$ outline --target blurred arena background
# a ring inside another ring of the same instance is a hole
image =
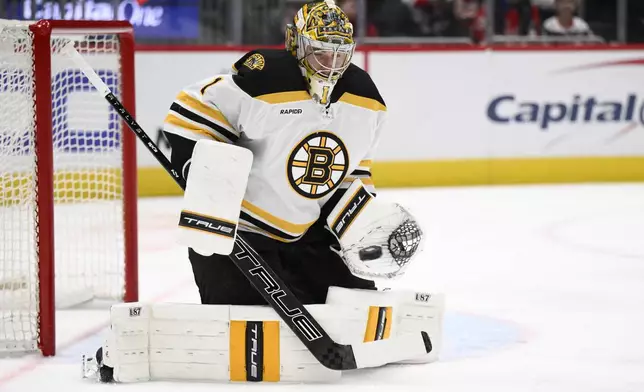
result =
[[[644,99],[644,0],[346,0],[338,1],[356,25],[358,47],[352,61],[372,75],[387,105],[390,120],[371,170],[379,195],[413,208],[427,228],[428,245],[416,270],[398,285],[448,294],[444,357],[433,366],[405,369],[396,367],[346,378],[343,391],[366,385],[368,390],[471,391],[473,386],[484,391],[591,391],[644,391],[644,318],[641,311],[644,298]],[[249,49],[284,46],[284,27],[304,1],[282,0],[0,0],[0,391],[41,391],[50,384],[65,385],[66,390],[97,390],[103,386],[77,383],[79,358],[99,345],[109,323],[107,308],[91,299],[191,302],[199,300],[184,249],[176,244],[176,225],[183,192],[76,69],[59,59],[58,67],[46,68],[50,46],[31,53],[28,28],[3,31],[3,22],[48,20],[129,21],[125,29],[118,22],[110,34],[97,34],[106,25],[77,26],[77,46],[99,75],[122,96],[123,103],[167,156],[171,150],[159,129],[174,98],[184,86],[225,71]],[[24,351],[22,341],[45,343],[44,354],[58,357],[43,359],[38,355],[4,359],[4,352]],[[38,108],[37,90],[50,90],[53,107]],[[47,157],[37,154],[37,134],[50,136]],[[150,385],[156,391],[176,391],[176,383]],[[36,111],[54,120],[39,128]],[[210,383],[190,387],[213,390]]]
[[[644,58],[644,2],[632,0],[339,0],[356,25],[358,48],[354,62],[368,71],[376,81],[391,112],[391,122],[374,167],[374,178],[379,187],[406,186],[574,182],[587,181],[627,181],[644,179],[643,99],[634,81],[642,77]],[[90,0],[80,1],[6,0],[0,2],[0,19],[129,20],[134,27],[135,42],[136,118],[167,153],[167,145],[158,131],[169,104],[183,85],[225,70],[244,52],[255,47],[283,46],[284,26],[303,2],[290,0]],[[142,196],[179,194],[179,190],[144,149],[138,146],[138,193]]]

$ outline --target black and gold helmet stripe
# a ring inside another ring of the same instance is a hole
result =
[[[315,3],[313,2],[309,2],[311,3],[304,4],[302,8],[302,15],[304,20],[306,20],[308,16],[309,12],[310,5],[312,5]]]
[[[343,37],[346,43],[353,43],[353,27],[347,15],[342,11],[340,7],[331,5],[325,1],[313,1],[303,5],[301,9],[301,22],[297,13],[294,19],[295,26],[300,26],[298,33],[303,35],[308,38],[315,40],[326,41],[328,36],[339,37]]]

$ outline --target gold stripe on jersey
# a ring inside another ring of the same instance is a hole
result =
[[[363,97],[346,92],[340,97],[339,101],[365,108],[366,109],[376,111],[387,111],[386,107],[381,103],[374,99]]]
[[[202,102],[198,99],[191,96],[184,92],[182,92],[176,97],[176,102],[183,104],[184,107],[188,106],[202,116],[210,117],[210,120],[215,122],[237,136],[239,136],[239,134],[220,111]]]
[[[202,132],[196,132],[179,127],[164,121],[163,128],[164,132],[173,134],[185,139],[190,140],[195,142],[201,139],[207,138],[208,139],[215,140],[212,135],[206,132],[200,133]]]
[[[285,237],[280,231],[257,220],[254,220],[255,223],[240,217],[239,226],[241,230],[263,235],[284,243],[291,243],[296,241],[302,238],[304,234],[297,236],[291,236]],[[265,229],[261,228],[256,223],[262,224]]]
[[[177,127],[184,131],[206,136],[215,140],[226,143],[230,143],[230,141],[226,140],[222,137],[220,135],[216,134],[209,130],[204,129],[204,126],[195,124],[188,120],[180,118],[178,114],[168,114],[164,120],[164,123]],[[167,130],[173,133],[172,130]]]
[[[357,179],[360,179],[364,185],[374,185],[374,183],[373,179],[369,176],[355,175],[353,172],[352,175],[347,176],[343,181],[343,183],[351,183]]]
[[[212,133],[217,135],[221,138],[231,143],[236,142],[239,138],[236,133],[231,132],[227,129],[221,126],[207,118],[191,110],[186,108],[177,102],[176,101],[171,104],[170,113],[175,115],[180,118],[191,122],[198,125],[207,130],[210,130]]]
[[[246,221],[242,218],[240,218],[238,227],[241,231],[245,231],[253,233],[260,234],[267,236],[275,240],[286,243],[297,241],[295,240],[288,240],[275,235],[267,231],[261,229],[255,226],[251,223]]]
[[[358,167],[359,168],[365,170],[370,170],[370,169],[372,165],[372,160],[363,160],[359,162]]]
[[[298,224],[292,223],[275,216],[251,203],[246,200],[242,201],[242,210],[255,216],[254,217],[279,230],[292,236],[300,236],[304,234],[309,227],[315,223],[315,220],[311,222],[303,224]]]
[[[375,184],[371,177],[363,177],[351,176],[347,176],[339,186],[339,189],[345,190],[350,187],[351,183],[357,179],[360,179],[362,183],[369,193],[375,196],[376,192]]]
[[[257,96],[256,99],[266,102],[270,104],[277,104],[294,102],[310,100],[311,98],[310,94],[305,91],[289,91],[287,92],[271,93]]]

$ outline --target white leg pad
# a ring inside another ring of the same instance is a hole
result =
[[[331,382],[340,378],[341,372],[331,370],[321,365],[269,306],[238,306],[165,303],[161,304],[127,303],[111,306],[111,329],[104,346],[104,364],[114,368],[115,381],[125,383],[158,380],[237,381],[301,382]],[[343,316],[325,304],[306,307],[333,339],[341,340]]]
[[[425,331],[429,335],[432,345],[432,351],[428,353],[423,353],[417,358],[398,361],[402,363],[426,363],[436,361],[439,357],[442,348],[445,301],[444,293],[427,293],[403,290],[399,291],[383,291],[351,289],[336,287],[329,287],[326,303],[335,308],[344,307],[352,310],[344,313],[352,315],[344,323],[343,344],[354,344],[388,339],[390,337],[406,335],[417,336],[420,331]]]

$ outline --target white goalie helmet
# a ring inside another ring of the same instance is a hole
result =
[[[328,105],[333,88],[351,62],[355,48],[355,43],[353,39],[353,27],[345,13],[332,0],[309,2],[299,9],[294,18],[294,24],[287,25],[286,32],[286,48],[297,58],[303,75],[306,79],[311,97],[317,102],[323,105]]]

